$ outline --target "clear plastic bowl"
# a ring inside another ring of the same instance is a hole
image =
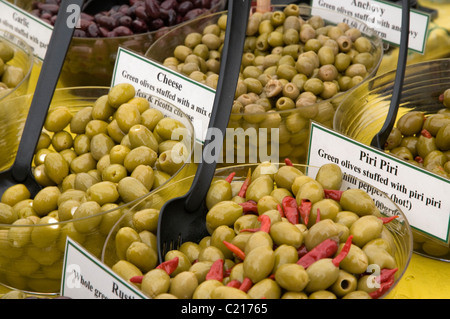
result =
[[[344,99],[338,108],[334,120],[334,129],[358,141],[368,145],[381,128],[385,120],[390,104],[396,72],[394,70],[378,76],[365,83]],[[440,59],[409,65],[406,68],[399,110],[397,119],[408,112],[415,111],[423,112],[427,115],[434,114],[444,107],[438,96],[450,87],[450,59]],[[445,261],[450,261],[450,246],[442,243],[413,228],[414,242],[414,252],[432,258]]]
[[[19,81],[15,87],[9,87],[8,89],[4,89],[0,90],[0,103],[5,100],[14,97],[26,94],[28,89],[29,82],[34,63],[34,57],[33,52],[31,48],[24,39],[15,35],[4,29],[0,29],[0,41],[4,42],[10,46],[14,51],[14,57],[9,61],[6,64],[22,70],[22,74],[23,78]],[[1,82],[1,76],[0,79]]]
[[[411,228],[404,214],[398,206],[382,192],[374,192],[373,199],[378,202],[378,207],[382,216],[387,216],[398,215],[398,217],[385,225],[388,230],[394,244],[395,248],[394,258],[396,262],[398,269],[395,275],[395,283],[383,294],[382,298],[389,298],[390,292],[394,292],[399,281],[400,281],[408,266],[412,255],[412,237]],[[164,204],[168,200],[174,197],[184,195],[189,189],[194,177],[192,176],[178,181],[170,186],[160,188],[159,190],[150,195],[128,211],[123,216],[111,230],[103,248],[101,261],[108,266],[111,267],[121,260],[116,253],[116,244],[115,240],[117,232],[123,227],[130,227],[134,229],[138,232],[133,221],[133,216],[143,209],[152,208],[159,210]],[[216,170],[215,179],[224,179],[234,172],[235,174],[233,181],[244,181],[249,170],[254,171],[258,164],[244,164],[240,165],[224,167]],[[294,164],[294,166],[304,172],[308,168],[317,168],[300,164]],[[343,183],[341,190],[349,188]],[[280,168],[286,164],[275,164]]]
[[[127,202],[116,202],[117,206],[101,206],[105,209],[98,214],[86,217],[61,221],[57,219],[48,221],[42,224],[23,225],[13,224],[0,224],[0,284],[10,288],[19,289],[31,294],[57,294],[60,289],[65,242],[67,235],[78,242],[88,251],[99,258],[105,240],[115,222],[134,205],[138,199]],[[0,143],[4,156],[0,157],[0,167],[2,171],[10,167],[13,163],[28,109],[33,95],[24,95],[0,104],[0,125],[2,134],[0,138]],[[78,111],[91,106],[99,97],[108,93],[110,87],[78,87],[56,89],[50,110],[60,106],[67,106],[73,114]],[[196,167],[194,163],[184,163],[163,185],[168,185],[195,173]],[[194,131],[189,119],[180,111],[175,118],[184,124],[188,131],[193,145],[194,137]],[[31,200],[21,201],[26,206],[32,205]],[[153,192],[159,192],[156,186],[142,198]],[[53,211],[48,215],[57,216],[57,212]]]
[[[228,165],[234,165],[244,163],[253,163],[266,160],[265,156],[269,157],[271,161],[278,161],[283,162],[286,157],[290,158],[293,163],[305,164],[309,138],[309,126],[311,119],[331,128],[335,110],[343,98],[354,91],[359,84],[349,89],[338,93],[330,98],[319,98],[317,102],[309,108],[312,112],[305,112],[298,108],[286,110],[280,110],[275,107],[276,101],[286,95],[282,94],[270,98],[271,108],[270,114],[261,112],[248,114],[243,111],[232,111],[228,128],[242,128],[247,133],[251,133],[247,128],[255,128],[257,133],[259,129],[267,129],[267,151],[262,150],[260,156],[253,157],[258,154],[258,149],[251,148],[259,143],[265,145],[266,141],[260,138],[257,140],[253,139],[249,142],[235,143],[235,150],[226,150],[232,153],[224,154],[223,162]],[[199,18],[175,28],[165,35],[154,42],[145,55],[150,58],[162,64],[168,58],[174,57],[174,49],[179,45],[184,44],[187,35],[194,32],[201,32],[209,25],[215,24],[226,11]],[[363,81],[364,82],[373,77],[376,73],[383,55],[383,48],[382,41],[374,31],[358,20],[332,12],[334,18],[340,17],[350,25],[355,25],[371,42],[371,53],[373,57],[373,63]],[[299,5],[301,17],[306,20],[314,15],[324,17],[326,25],[334,25],[325,19],[331,12],[323,9],[314,9],[305,5]],[[271,156],[271,143],[272,139],[271,128],[278,128],[278,138],[274,138],[274,147],[278,147],[278,156]],[[283,5],[273,5],[272,11],[282,11],[287,6]],[[264,98],[264,92],[259,94],[259,97]],[[258,35],[247,37],[247,40]]]

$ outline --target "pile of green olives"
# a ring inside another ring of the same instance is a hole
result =
[[[0,41],[0,96],[6,93],[11,89],[16,87],[24,78],[25,74],[24,70],[20,67],[8,64],[8,62],[14,58],[15,54],[14,48],[5,41]]]
[[[404,114],[398,120],[395,126],[389,136],[385,148],[388,152],[418,166],[422,167],[446,178],[450,178],[450,88],[441,93],[440,99],[444,107],[435,113],[426,115],[424,112],[414,110]]]
[[[217,177],[212,181],[206,200],[207,207],[206,224],[209,234],[198,243],[185,242],[177,249],[168,251],[163,262],[169,262],[178,257],[177,265],[170,273],[158,266],[156,239],[156,230],[159,208],[148,208],[137,211],[123,221],[112,237],[111,249],[115,251],[116,258],[110,265],[116,273],[137,286],[150,298],[211,299],[265,298],[274,299],[362,298],[366,299],[377,298],[377,287],[371,284],[372,278],[369,268],[375,267],[382,273],[387,270],[393,271],[398,278],[395,239],[382,220],[380,212],[372,198],[362,189],[350,189],[341,190],[342,174],[340,167],[334,164],[326,164],[320,167],[315,178],[305,175],[299,166],[279,166],[269,162],[257,164],[252,173],[245,195],[240,192],[245,181],[235,179],[231,181]],[[311,204],[309,221],[299,217],[298,222],[290,222],[283,202],[287,198],[292,199],[290,206],[301,207],[303,200]],[[306,266],[298,262],[304,254],[318,250],[330,240],[335,240],[336,250]],[[345,249],[345,242],[349,248],[348,253],[338,266],[332,265],[332,259]],[[224,265],[219,270],[219,278],[211,277],[211,270],[218,261]],[[251,200],[257,209],[249,213],[244,207]],[[326,195],[331,189],[340,194],[340,199]],[[229,248],[226,243],[234,245],[241,253]],[[246,283],[246,290],[235,283]],[[267,220],[263,227],[262,216]]]
[[[405,114],[400,117],[388,138],[386,146],[386,151],[408,162],[433,172],[438,175],[446,178],[450,178],[450,89],[447,89],[440,95],[439,100],[443,103],[443,108],[432,114],[426,114],[420,111],[411,111]],[[450,246],[433,241],[418,233],[414,232],[414,249],[427,255],[440,258],[450,258]]]
[[[229,123],[229,128],[257,129],[279,129],[278,142],[280,162],[288,157],[295,163],[303,163],[306,156],[309,131],[309,121],[313,120],[331,127],[338,94],[349,90],[366,79],[377,66],[380,59],[380,53],[372,39],[345,23],[335,25],[329,24],[320,16],[313,16],[302,18],[300,6],[294,4],[290,4],[277,11],[261,13],[256,11],[249,18],[239,79],[237,85],[232,113]],[[182,43],[175,47],[173,55],[161,61],[164,65],[190,77],[195,80],[215,88],[217,83],[222,48],[227,19],[227,15],[221,15],[215,24],[208,25],[204,29],[188,34]],[[249,159],[249,151],[246,151],[246,162],[256,163]],[[272,135],[268,137],[269,147]],[[261,158],[258,162],[266,160]]]
[[[127,205],[165,183],[183,167],[185,158],[180,154],[188,149],[180,146],[182,138],[190,138],[187,131],[177,139],[172,139],[172,131],[187,129],[181,120],[165,116],[161,111],[151,106],[146,98],[135,96],[134,85],[123,83],[112,87],[107,94],[98,97],[92,105],[76,109],[63,106],[52,107],[47,116],[35,153],[32,170],[36,180],[43,188],[32,198],[24,184],[18,184],[10,187],[2,195],[0,205],[0,280],[7,285],[18,289],[41,292],[59,292],[65,242],[67,236],[78,242],[94,255],[99,257],[106,237],[116,221],[120,218]]]

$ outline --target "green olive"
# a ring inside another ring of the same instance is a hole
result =
[[[63,130],[71,121],[73,117],[72,113],[70,111],[67,107],[58,107],[50,110],[47,116],[44,124],[44,128],[49,131],[52,132],[58,132]]]
[[[339,190],[341,186],[342,182],[342,178],[343,174],[339,166],[333,163],[328,163],[330,164],[325,164],[320,167],[317,174],[315,179],[320,183],[321,183],[324,189],[328,189]]]
[[[286,189],[291,190],[293,184],[295,179],[299,176],[305,175],[302,172],[296,168],[292,166],[283,166],[279,168],[279,169],[274,175],[274,180],[277,185],[277,187],[285,188]]]
[[[242,207],[238,204],[232,201],[222,201],[213,206],[208,212],[206,216],[206,224],[208,229],[211,234],[218,227],[222,225],[232,226],[238,218],[242,215],[243,211]]]
[[[147,295],[152,298],[156,297],[158,295],[169,291],[170,283],[170,276],[164,270],[160,269],[152,269],[144,275],[142,280],[141,287],[142,291]]]
[[[29,191],[24,184],[16,184],[6,189],[3,194],[1,198],[1,203],[7,204],[8,205],[12,207],[16,204],[23,200],[29,199],[30,197],[30,193]]]
[[[86,201],[79,206],[75,211],[72,218],[80,220],[74,221],[74,226],[76,230],[83,233],[87,233],[93,230],[100,224],[102,217],[99,213],[100,213],[101,209],[100,205],[94,201]]]
[[[306,270],[307,274],[309,278],[309,282],[305,288],[305,291],[311,293],[320,290],[324,290],[330,287],[334,283],[335,283],[339,276],[339,268],[334,265],[331,258],[324,258],[315,262],[309,266]]]
[[[272,248],[273,246],[273,240],[271,236],[267,233],[265,232],[259,231],[252,234],[248,237],[243,250],[246,255],[250,253],[250,251],[251,251],[258,247],[264,246]]]
[[[329,238],[337,237],[339,233],[339,229],[332,220],[328,219],[324,219],[310,227],[304,239],[305,246],[308,251],[316,246],[326,239]]]
[[[183,252],[176,250],[169,250],[164,257],[164,261],[166,261],[171,260],[178,256],[178,264],[175,270],[171,273],[171,277],[173,278],[174,277],[180,273],[186,271],[190,270],[189,269],[192,265],[189,259]]]
[[[244,260],[244,272],[245,276],[249,278],[253,283],[257,283],[258,281],[262,280],[268,276],[272,272],[274,264],[275,259],[274,252],[271,247],[265,246],[260,246],[251,250],[246,256]]]
[[[279,246],[274,250],[275,255],[275,259],[274,270],[275,271],[282,265],[288,263],[296,263],[298,259],[298,253],[296,248],[295,250],[295,247],[289,245],[283,244]]]
[[[361,248],[356,245],[352,244],[348,253],[346,257],[342,260],[340,264],[340,268],[350,273],[355,274],[361,274],[366,272],[369,262],[367,255],[363,252]],[[344,243],[339,245],[338,253],[343,249]]]
[[[340,201],[343,210],[351,211],[361,216],[369,215],[373,214],[373,213],[376,208],[375,204],[373,200],[368,193],[363,190],[359,189],[348,189],[343,192]]]
[[[277,246],[285,244],[295,247],[297,250],[303,243],[303,235],[301,231],[293,224],[289,222],[285,221],[281,221],[273,224],[270,229],[270,234],[274,242]]]
[[[309,278],[307,273],[302,266],[295,263],[285,263],[278,268],[275,273],[275,281],[283,288],[289,291],[302,292],[309,282]]]
[[[130,244],[126,251],[126,260],[130,262],[136,266],[144,273],[146,273],[152,269],[154,269],[157,264],[157,252],[152,248],[146,244],[142,242],[135,241]]]
[[[211,299],[249,299],[250,297],[243,291],[237,288],[225,286],[219,286],[214,289],[211,293]]]
[[[353,223],[350,229],[350,234],[353,235],[353,243],[360,247],[364,246],[368,242],[373,239],[378,238],[381,234],[383,226],[383,223],[381,219],[375,216],[371,215],[363,216]]]
[[[268,299],[279,299],[281,295],[281,289],[277,282],[272,279],[268,278],[265,278],[258,282],[249,289],[247,293],[250,298],[255,299],[265,298]]]
[[[33,201],[33,207],[35,211],[38,216],[44,216],[53,210],[57,209],[57,204],[58,198],[61,193],[57,186],[50,186],[44,188],[37,193]]]
[[[223,283],[217,280],[207,280],[200,283],[197,287],[193,293],[192,298],[195,299],[211,299],[211,294],[214,289],[218,287],[223,286]]]
[[[108,94],[108,102],[110,106],[116,109],[118,109],[120,105],[124,104],[135,96],[135,89],[133,85],[132,84],[124,83],[120,83],[111,88],[111,89]]]

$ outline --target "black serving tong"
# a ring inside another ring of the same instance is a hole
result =
[[[370,145],[383,150],[395,123],[399,108],[402,91],[407,59],[409,38],[410,8],[410,0],[402,0],[402,18],[401,33],[400,46],[396,74],[394,82],[393,92],[390,105],[386,119],[381,129],[373,138]]]
[[[12,166],[6,170],[0,173],[0,198],[6,189],[17,184],[24,184],[30,192],[32,198],[43,187],[36,182],[32,171],[31,165],[36,147],[44,124],[65,59],[73,34],[84,0],[63,0],[61,4],[42,66],[22,134],[15,160]]]
[[[158,221],[157,236],[158,254],[160,262],[164,261],[165,253],[172,249],[176,249],[184,242],[190,241],[197,242],[208,234],[206,227],[206,213],[205,198],[213,178],[220,151],[216,148],[215,158],[211,159],[209,154],[211,145],[217,144],[222,146],[222,141],[216,142],[211,136],[207,136],[204,145],[202,160],[198,167],[190,189],[185,195],[170,200],[161,208]],[[224,44],[221,56],[221,61],[218,84],[214,101],[209,128],[219,129],[224,137],[226,129],[230,116],[240,69],[248,18],[250,13],[251,1],[247,0],[230,0],[228,6],[227,23]]]

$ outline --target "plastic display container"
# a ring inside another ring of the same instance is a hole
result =
[[[3,215],[0,225],[0,284],[10,288],[19,289],[32,294],[57,294],[60,289],[65,242],[67,236],[80,243],[87,251],[100,258],[102,248],[107,235],[114,224],[139,199],[127,198],[122,197],[116,201],[101,203],[101,211],[89,216],[83,215],[61,217],[63,198],[68,191],[75,190],[69,197],[73,200],[79,201],[78,208],[81,202],[96,200],[92,197],[88,197],[88,193],[75,184],[74,188],[63,188],[61,184],[57,186],[45,185],[60,190],[61,194],[58,198],[58,207],[45,216],[36,216],[32,199],[25,199],[12,206],[20,222],[6,223]],[[0,104],[1,133],[0,144],[5,155],[1,157],[0,169],[4,170],[12,165],[28,110],[33,95],[24,95]],[[98,98],[108,93],[110,88],[104,87],[78,87],[70,88],[56,89],[50,111],[62,106],[68,107],[72,114],[91,107]],[[196,167],[193,163],[186,162],[171,174],[166,174],[167,180],[161,180],[159,187],[155,182],[150,191],[139,196],[143,197],[155,191],[162,185],[167,185],[191,175],[195,173]],[[187,139],[191,138],[192,146],[194,133],[189,119],[180,111],[174,118],[184,124],[187,134],[183,135]],[[7,215],[9,211],[2,202],[1,211]],[[98,168],[89,171],[93,176],[97,176]],[[157,167],[153,167],[153,172],[161,171]],[[76,210],[70,209],[70,214],[74,215]]]
[[[300,41],[294,42],[300,46],[295,50],[288,39],[282,43],[265,46],[265,39],[270,32],[257,32],[247,36],[244,51],[241,76],[236,95],[236,105],[233,109],[228,127],[235,129],[242,128],[245,133],[252,134],[250,130],[255,129],[257,133],[267,128],[266,140],[260,138],[236,144],[232,154],[228,154],[230,161],[224,156],[224,163],[229,165],[265,161],[268,155],[272,161],[283,161],[287,156],[292,162],[304,164],[308,147],[310,119],[331,127],[335,110],[341,100],[362,83],[375,75],[383,55],[382,41],[374,32],[363,23],[353,18],[340,15],[333,12],[334,19],[340,18],[361,31],[370,42],[369,53],[371,57],[364,77],[358,78],[358,84],[329,96],[316,92],[315,101],[297,102],[299,95],[291,91],[293,82],[298,88],[300,93],[306,91],[315,92],[310,85],[308,90],[304,84],[307,79],[318,77],[317,69],[310,75],[303,77],[306,71],[297,71],[295,67],[299,54],[305,51],[318,51],[311,40],[307,47]],[[222,12],[199,18],[176,28],[154,42],[145,55],[150,58],[207,85],[214,87],[218,72],[210,72],[220,64],[220,47],[209,50],[209,56],[203,57],[199,47],[190,50],[201,56],[206,60],[200,63],[202,69],[204,63],[211,65],[206,71],[189,73],[191,63],[185,63],[179,57],[177,62],[172,58],[184,53],[175,53],[175,48],[186,44],[185,39],[192,33],[212,32],[211,25],[217,25],[220,18],[227,12]],[[313,9],[305,5],[298,5],[298,17],[305,21],[314,16],[322,17],[326,27],[316,31],[316,40],[320,38],[319,34],[325,33],[325,29],[336,25],[325,19],[331,12],[321,9]],[[281,86],[287,88],[283,92],[275,93],[277,84],[273,84],[273,91],[268,84],[270,79],[274,80],[281,79]],[[262,62],[263,56],[273,57],[277,55],[284,59],[285,63],[272,62],[268,59]],[[273,6],[272,11],[277,15],[292,6]],[[261,151],[258,157],[257,143],[266,146],[267,152]],[[259,107],[244,107],[248,104],[262,104],[264,111]],[[290,64],[286,71],[277,66]],[[278,149],[278,155],[271,151],[274,146]],[[273,31],[275,27],[264,26]],[[272,127],[278,131],[271,134]],[[260,41],[260,46],[256,46],[256,41]],[[327,85],[334,81],[326,81]],[[255,74],[259,80],[255,81]],[[270,146],[273,138],[274,144]]]
[[[151,245],[156,245],[156,231],[150,228],[143,228],[144,224],[138,224],[134,221],[143,219],[140,217],[135,219],[134,216],[141,213],[144,209],[150,209],[157,213],[167,200],[176,196],[183,196],[189,189],[194,177],[188,177],[167,187],[163,187],[156,192],[148,196],[144,201],[128,211],[117,223],[112,229],[105,243],[102,253],[102,261],[114,270],[114,265],[122,263],[132,263],[137,270],[140,266],[132,260],[127,260],[126,257],[119,257],[117,247],[123,251],[126,247],[122,245],[125,233],[130,234],[129,228],[135,231],[140,237],[143,243]],[[384,298],[389,296],[389,292],[394,290],[396,285],[401,279],[410,261],[412,252],[412,236],[411,229],[404,215],[398,206],[386,196],[382,192],[378,192],[377,199],[380,204],[378,207],[385,207],[380,211],[381,216],[390,216],[394,211],[399,217],[389,223],[385,224],[388,231],[387,238],[391,239],[393,255],[398,269],[395,275],[395,283],[381,296]],[[254,173],[257,164],[242,164],[244,165],[233,166],[217,169],[215,177],[215,180],[223,180],[233,172],[236,174],[233,179],[233,182],[237,182],[238,191],[250,168]],[[196,267],[194,262],[192,262],[193,266],[192,271],[198,271],[199,278],[201,278],[202,267]],[[127,232],[122,231],[120,243],[118,246],[116,240],[119,231],[128,228]],[[303,165],[294,164],[294,166],[304,172],[307,166]],[[203,248],[208,247],[208,240],[202,240],[203,244]],[[119,267],[116,269],[129,269],[133,273],[132,267]],[[387,215],[383,209],[392,210]],[[189,250],[186,245],[186,250],[182,250],[189,255]],[[372,265],[370,272],[376,268],[376,265]],[[276,164],[278,168],[284,166],[284,164]],[[342,190],[347,189],[343,182]],[[130,245],[133,240],[131,235],[129,243]],[[227,265],[233,265],[233,263],[224,262]],[[125,272],[115,274],[123,275],[127,272]],[[240,263],[235,258],[235,263]],[[224,278],[224,283],[226,283],[227,278]],[[228,240],[232,240],[230,235]],[[216,240],[214,245],[218,245]],[[139,289],[140,284],[136,284]],[[236,225],[233,228],[238,229]],[[145,274],[146,270],[141,272]],[[183,262],[184,267],[187,265]],[[153,246],[155,250],[157,246]],[[213,254],[210,256],[217,256]]]
[[[374,135],[381,129],[390,105],[395,77],[395,70],[378,76],[365,83],[344,99],[336,112],[334,120],[334,129],[360,142],[369,145]],[[440,59],[431,61],[408,65],[405,72],[404,81],[397,120],[404,114],[415,111],[423,112],[425,116],[430,116],[445,108],[439,97],[446,89],[450,88],[450,59]],[[450,247],[446,244],[431,237],[413,228],[414,242],[414,252],[440,260],[450,261]]]

